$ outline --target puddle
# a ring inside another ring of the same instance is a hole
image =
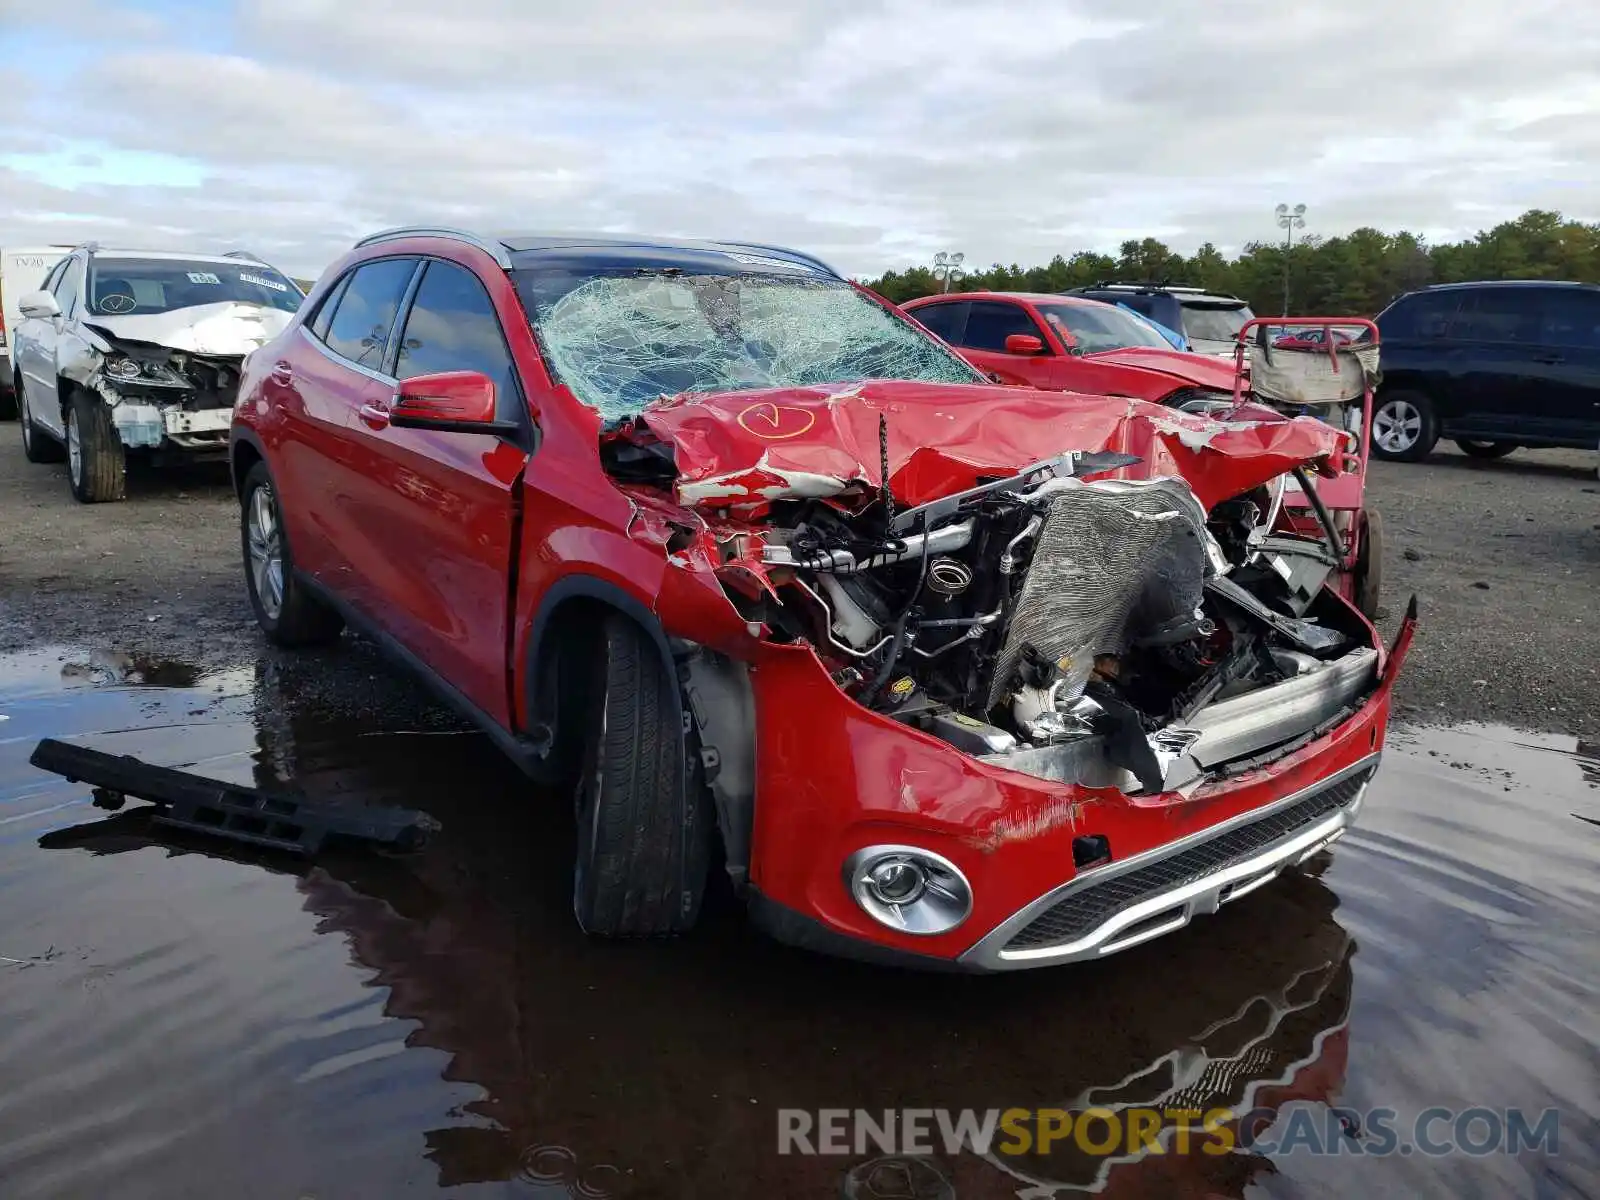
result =
[[[0,1176],[5,1197],[247,1195],[302,1197],[860,1197],[1253,1196],[1550,1196],[1600,1193],[1593,1113],[1600,1109],[1596,1006],[1600,762],[1591,746],[1491,727],[1396,730],[1360,826],[1329,856],[1176,935],[1093,965],[990,978],[936,977],[875,969],[793,953],[750,933],[732,907],[712,905],[704,929],[677,944],[607,945],[586,941],[572,921],[566,875],[571,834],[560,803],[534,794],[479,735],[440,730],[426,712],[330,712],[260,663],[216,675],[51,649],[0,664]],[[1068,1108],[1130,1104],[1262,1112],[1280,1128],[1302,1109],[1560,1108],[1558,1156],[1085,1155],[1069,1145],[1044,1156],[959,1155],[883,1163],[869,1153],[817,1159],[776,1154],[779,1108]],[[87,790],[26,766],[38,738],[92,736],[93,745],[247,784],[292,783],[315,797],[423,808],[444,827],[421,856],[333,856],[312,865],[162,830],[135,804],[110,816],[90,806]]]

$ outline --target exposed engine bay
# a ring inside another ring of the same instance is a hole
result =
[[[228,422],[222,417],[231,412],[239,388],[242,356],[212,356],[188,353],[157,346],[112,340],[110,349],[93,384],[99,395],[113,405],[113,419],[125,447],[158,447],[164,438],[187,450],[226,446]]]
[[[1041,777],[1139,793],[1179,789],[1213,771],[1235,769],[1311,736],[1347,713],[1374,684],[1377,656],[1356,619],[1320,591],[1334,558],[1317,540],[1269,536],[1270,489],[1218,505],[1210,517],[1182,478],[1084,479],[1136,460],[1116,453],[1060,456],[1005,479],[898,512],[889,497],[856,516],[817,499],[774,503],[763,555],[779,601],[759,613],[777,636],[810,641],[834,669],[835,681],[862,704],[935,736],[976,757]]]
[[[1220,421],[1130,400],[996,388],[965,391],[882,383],[667,400],[602,432],[602,461],[627,486],[669,490],[686,521],[705,522],[701,537],[674,518],[678,565],[708,564],[752,634],[774,642],[810,645],[843,691],[859,703],[988,762],[1049,780],[1145,793],[1182,789],[1277,758],[1339,723],[1376,687],[1380,654],[1370,625],[1324,584],[1337,566],[1338,532],[1284,533],[1279,519],[1288,474],[1310,489],[1306,468],[1330,472],[1347,436],[1321,421],[1262,410]]]
[[[83,340],[62,347],[61,374],[93,391],[110,406],[111,418],[123,446],[130,449],[225,450],[245,356],[284,329],[292,312],[263,305],[232,300],[156,313],[95,313],[85,319]],[[119,298],[115,292],[102,301]]]

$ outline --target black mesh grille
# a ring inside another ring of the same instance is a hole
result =
[[[1375,768],[1366,768],[1297,802],[1168,857],[1074,891],[1036,917],[1006,944],[1005,950],[1023,950],[1073,941],[1087,934],[1117,912],[1159,894],[1196,881],[1253,856],[1352,802]]]

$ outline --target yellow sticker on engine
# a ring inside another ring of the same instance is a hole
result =
[[[890,688],[890,695],[897,699],[903,699],[911,694],[915,687],[915,681],[910,677],[902,677],[894,682]]]

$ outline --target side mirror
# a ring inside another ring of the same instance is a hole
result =
[[[451,371],[418,376],[400,382],[388,415],[390,426],[402,428],[509,436],[519,432],[518,423],[496,420],[496,386],[489,377],[477,371]]]
[[[1046,348],[1042,339],[1035,335],[1029,334],[1011,334],[1006,337],[1004,345],[1006,353],[1017,355],[1034,355],[1043,354]]]
[[[18,302],[18,310],[23,317],[32,318],[49,319],[61,316],[59,304],[53,294],[43,289],[22,295]]]

